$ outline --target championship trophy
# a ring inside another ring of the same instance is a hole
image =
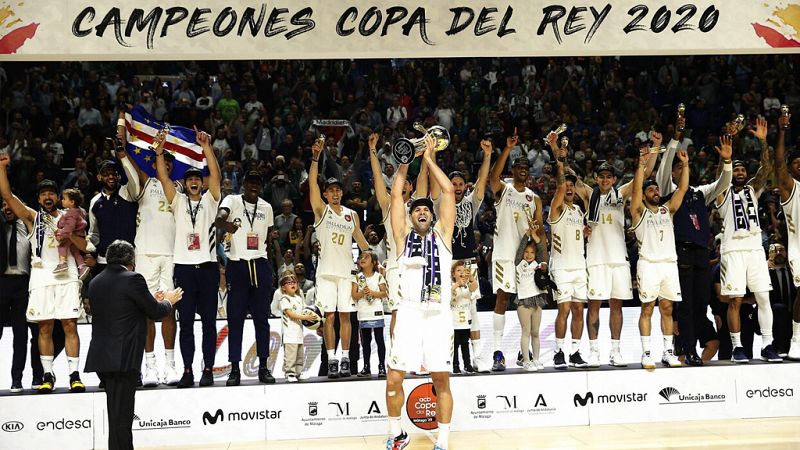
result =
[[[740,131],[741,132],[745,125],[745,120],[744,115],[740,114],[739,114],[735,120],[734,125],[734,131],[733,135],[737,135]]]
[[[781,116],[784,117],[788,118],[789,114],[789,109],[788,105],[783,104],[785,105],[781,105],[780,112],[781,110]],[[787,119],[786,121],[782,126],[783,129],[788,129],[789,127],[789,123]]]
[[[560,124],[555,130],[551,131],[553,132],[558,136],[565,132],[567,129],[567,125],[564,123]],[[542,139],[544,140],[545,145],[549,145],[549,140],[548,142],[547,137],[546,137]],[[568,144],[568,139],[567,142]]]
[[[683,119],[685,116],[685,105],[684,103],[680,103],[677,108],[677,119]],[[685,127],[685,123],[680,123],[680,120],[678,120],[679,124],[678,131],[680,132],[684,131]]]
[[[426,129],[421,123],[414,123],[414,129],[423,133],[425,136],[414,139],[400,138],[396,140],[392,147],[392,153],[395,160],[400,164],[410,164],[416,157],[425,151],[425,137],[429,135],[434,138],[434,151],[438,152],[448,148],[450,141],[450,136],[448,130],[443,127],[437,125]]]
[[[163,138],[164,143],[171,128],[170,124],[164,122],[164,125],[154,138],[152,144],[147,149],[155,153],[155,149],[161,142]]]

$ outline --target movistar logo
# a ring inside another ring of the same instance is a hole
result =
[[[217,421],[223,421],[224,419],[223,411],[219,408],[213,416],[208,411],[204,412],[203,417],[203,424],[206,425],[210,424],[212,425],[217,423]]]
[[[575,407],[582,406],[586,406],[588,402],[589,403],[594,403],[594,397],[592,392],[587,392],[582,398],[579,394],[575,394],[574,399],[574,405]]]

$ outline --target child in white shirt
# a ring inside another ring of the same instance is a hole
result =
[[[302,314],[305,307],[303,295],[298,286],[297,279],[294,272],[287,271],[282,274],[279,282],[281,294],[280,307],[282,314],[282,338],[284,350],[284,364],[283,369],[287,382],[297,382],[302,372],[304,364],[304,349],[303,345],[304,335],[302,320],[315,320],[314,314]]]
[[[361,253],[358,261],[359,273],[355,275],[352,285],[351,295],[356,304],[361,338],[363,357],[364,361],[362,371],[358,373],[357,377],[370,377],[371,344],[373,333],[378,349],[378,377],[386,377],[385,364],[385,356],[386,350],[384,338],[384,309],[382,300],[388,296],[387,284],[383,276],[378,272],[378,256],[372,251],[368,250]]]
[[[453,363],[453,374],[460,374],[461,370],[459,362],[459,350],[460,348],[464,366],[465,373],[473,373],[477,370],[471,365],[469,342],[472,322],[471,315],[474,294],[478,288],[478,283],[471,271],[463,260],[454,261],[451,269],[452,283],[451,310],[453,315],[454,343],[452,359]]]
[[[535,226],[528,230],[528,238],[523,251],[523,257],[516,267],[517,293],[516,306],[521,328],[521,353],[524,369],[531,372],[543,369],[543,365],[539,360],[540,350],[539,331],[543,306],[547,305],[547,291],[539,288],[535,283],[534,276],[537,269],[546,269],[547,264],[536,262],[537,251],[536,246],[542,241],[535,231]],[[533,360],[529,351],[529,343],[532,347]]]

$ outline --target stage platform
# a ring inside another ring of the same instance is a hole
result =
[[[627,368],[573,369],[559,372],[551,368],[533,374],[514,368],[501,373],[454,376],[451,382],[455,405],[452,429],[458,431],[562,426],[795,416],[800,415],[800,363],[767,364],[755,361],[742,365],[716,361],[704,367],[660,368],[648,372],[635,363]],[[301,383],[265,385],[246,380],[241,387],[229,388],[220,380],[213,387],[184,389],[162,387],[137,391],[134,427],[134,444],[147,447],[332,437],[382,435],[386,432],[385,379],[352,377],[344,380],[313,379]],[[50,395],[0,394],[0,449],[57,448],[61,450],[105,447],[107,440],[105,395],[94,387],[84,394],[69,394],[63,388]],[[407,398],[403,414],[404,428],[417,433],[435,429],[435,401],[429,378],[409,376],[403,384]]]

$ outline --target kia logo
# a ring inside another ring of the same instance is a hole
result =
[[[1,430],[5,432],[16,432],[21,431],[24,427],[23,423],[22,423],[18,421],[10,421],[3,423],[0,427]]]
[[[214,415],[207,411],[202,415],[204,425],[215,424],[219,421],[223,421],[223,411],[219,408]]]
[[[582,397],[581,395],[577,394],[574,395],[574,405],[575,407],[582,406],[586,406],[588,402],[589,403],[594,403],[594,397],[592,392],[588,392]]]

